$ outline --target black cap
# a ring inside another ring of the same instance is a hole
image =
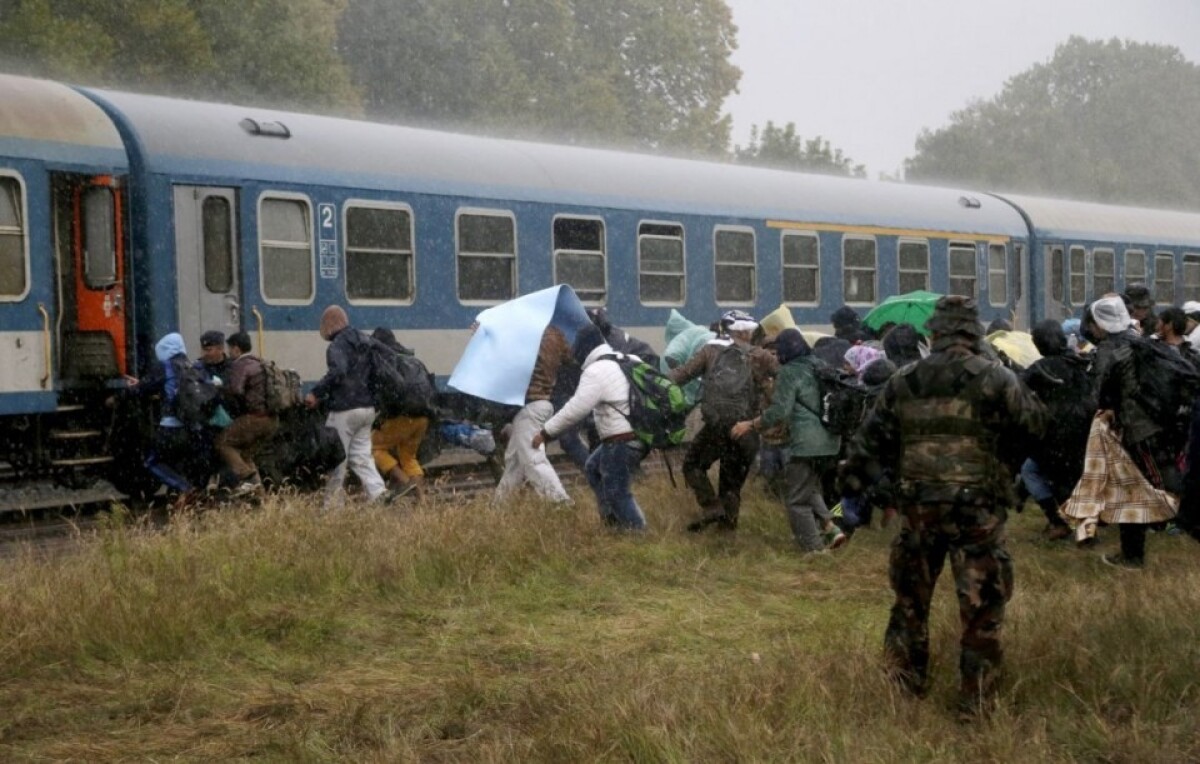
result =
[[[225,335],[220,331],[214,330],[210,330],[203,333],[200,338],[200,343],[201,347],[212,347],[217,346],[224,347],[225,343]]]
[[[1152,294],[1146,284],[1139,282],[1134,282],[1127,285],[1126,289],[1122,296],[1129,307],[1137,308],[1149,308],[1154,307],[1155,301]]]

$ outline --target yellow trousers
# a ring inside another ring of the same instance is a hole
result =
[[[372,433],[372,443],[373,457],[379,473],[385,478],[398,465],[408,478],[422,477],[424,472],[417,458],[418,449],[425,436],[430,420],[425,417],[396,416],[383,421],[380,427]]]

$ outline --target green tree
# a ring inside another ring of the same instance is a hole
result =
[[[313,109],[356,110],[360,102],[336,50],[336,24],[345,0],[239,0],[235,2],[206,2],[202,0],[0,0],[0,57],[5,70],[89,84],[227,100],[246,100]]]
[[[819,136],[806,140],[797,134],[795,123],[789,122],[782,129],[769,120],[761,130],[757,125],[752,125],[749,145],[735,147],[734,158],[739,163],[795,171],[811,172],[862,178],[866,177],[865,165],[856,164],[839,149],[834,149],[829,141]]]
[[[489,3],[461,0],[430,3],[419,0],[351,0],[340,24],[339,46],[364,97],[365,110],[372,116],[418,124],[457,127],[576,142],[603,142],[662,150],[722,154],[728,145],[729,118],[720,114],[725,98],[735,90],[741,72],[728,60],[736,45],[736,29],[724,0],[617,0],[601,3],[578,0],[511,0]]]
[[[1053,58],[1010,79],[994,99],[976,102],[952,115],[949,126],[920,134],[915,155],[906,162],[907,180],[948,182],[1004,190],[1064,196],[1099,201],[1200,209],[1200,70],[1174,47],[1115,40],[1091,41],[1075,36],[1058,47]]]

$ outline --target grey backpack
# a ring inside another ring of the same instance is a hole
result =
[[[750,349],[732,343],[722,348],[713,364],[703,377],[703,394],[701,404],[701,411],[706,423],[730,424],[749,419],[753,413],[755,392],[749,356]]]

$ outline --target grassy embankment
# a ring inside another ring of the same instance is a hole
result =
[[[178,521],[163,534],[119,526],[79,543],[79,552],[45,562],[29,556],[0,563],[0,760],[227,759],[252,756],[272,760],[588,760],[1011,761],[1182,762],[1200,760],[1200,547],[1183,538],[1150,537],[1151,569],[1141,573],[1109,569],[1092,554],[1038,542],[1039,520],[1028,513],[1010,522],[1018,583],[1007,626],[1009,680],[999,711],[979,725],[958,725],[953,710],[958,628],[952,585],[944,576],[934,604],[935,692],[921,703],[896,694],[880,675],[879,646],[890,600],[885,577],[887,532],[863,532],[839,554],[801,560],[790,545],[781,511],[753,489],[738,536],[690,536],[681,529],[693,510],[688,496],[656,476],[638,489],[653,529],[642,538],[600,530],[586,490],[576,511],[558,511],[531,501],[498,513],[479,501],[321,516],[307,499],[273,500],[257,512],[219,512]],[[1115,546],[1115,532],[1108,531],[1102,549]]]

